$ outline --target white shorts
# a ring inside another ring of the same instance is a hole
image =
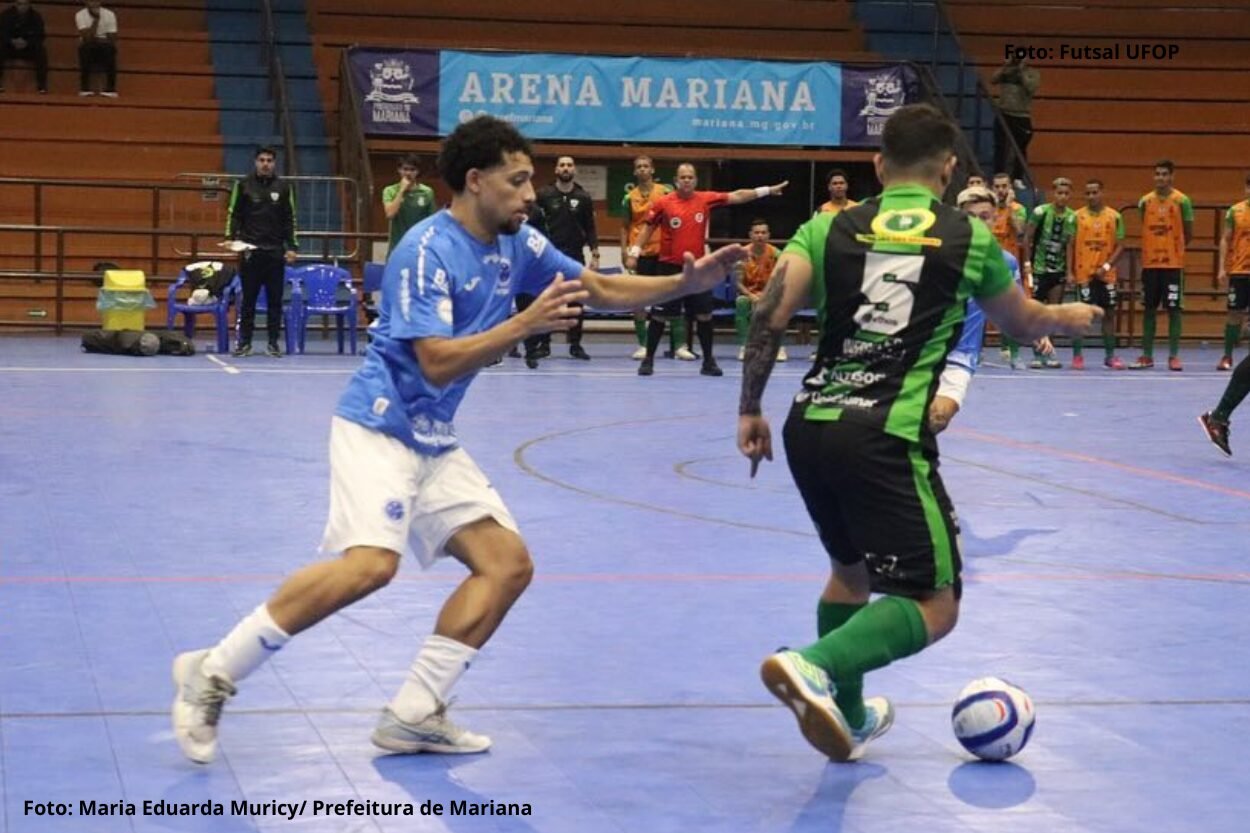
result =
[[[394,438],[337,416],[332,419],[330,439],[330,463],[331,475],[329,515],[320,551],[334,555],[354,546],[372,546],[415,555],[424,567],[449,554],[444,549],[449,539],[467,524],[489,517],[516,533],[517,524],[486,477],[462,447],[435,457],[421,455]]]

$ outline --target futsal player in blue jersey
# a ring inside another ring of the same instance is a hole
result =
[[[215,756],[219,715],[238,684],[296,634],[389,583],[404,553],[412,553],[424,567],[447,555],[463,563],[470,573],[445,602],[398,693],[382,711],[371,740],[390,752],[472,753],[487,750],[491,739],[455,725],[447,716],[448,694],[530,581],[534,566],[511,513],[456,438],[455,412],[476,373],[527,337],[575,325],[583,302],[599,308],[628,310],[711,289],[744,254],[742,247],[726,247],[697,261],[687,256],[682,274],[664,277],[602,276],[558,252],[545,236],[523,222],[535,198],[530,144],[513,126],[482,116],[459,126],[443,143],[438,169],[454,195],[451,206],[411,228],[389,257],[384,275],[380,313],[366,358],[340,400],[332,421],[330,444],[331,496],[321,552],[334,557],[299,570],[212,648],[179,654],[172,667],[177,692],[171,710],[176,737],[186,757],[205,764]],[[517,292],[537,296],[529,307],[508,318]]]
[[[962,406],[971,378],[979,368],[981,347],[984,338],[985,314],[975,300],[969,300],[960,341],[948,355],[946,366],[939,380],[939,386],[929,410],[928,420],[931,430],[936,434],[945,429]],[[994,194],[983,186],[970,186],[960,192],[956,201],[958,207],[966,214],[977,217],[992,227],[996,204]],[[1004,250],[1002,255],[1017,285],[1023,287],[1020,266],[1016,257]],[[1036,348],[1046,355],[1053,353],[1053,346],[1047,337],[1036,342]]]

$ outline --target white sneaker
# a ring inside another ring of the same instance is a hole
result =
[[[436,711],[414,725],[401,720],[389,707],[384,708],[370,740],[374,745],[390,752],[408,754],[425,752],[455,754],[468,754],[484,752],[491,747],[491,738],[471,732],[457,725],[445,716],[450,703],[440,703]]]
[[[796,651],[783,650],[765,659],[759,671],[767,689],[793,712],[803,735],[810,744],[833,761],[846,762],[855,750],[856,742],[852,731],[834,700],[831,691],[831,682],[827,672],[808,661]]]
[[[100,93],[101,96],[112,98],[118,98],[118,93],[114,91],[105,91]]]
[[[698,357],[691,350],[683,346],[676,350],[674,354],[675,358],[684,361],[695,361]]]
[[[888,699],[883,697],[873,697],[865,700],[864,704],[867,716],[864,725],[859,729],[852,729],[852,734],[854,745],[848,760],[857,760],[861,757],[869,742],[885,734],[892,727],[894,720],[894,708]]]
[[[788,361],[788,355],[783,345],[779,350],[776,361],[780,362],[784,362]]]
[[[237,690],[232,681],[223,676],[207,677],[202,670],[202,664],[209,651],[205,650],[181,653],[173,663],[172,676],[177,691],[170,710],[175,736],[185,756],[193,762],[205,764],[214,760],[217,744],[217,727],[224,704]]]
[[[646,346],[639,346],[633,353],[631,357],[634,360],[643,360],[646,356]]]
[[[745,346],[740,346],[737,355],[737,360],[741,362],[745,360]]]
[[[87,90],[79,91],[78,96],[83,97],[93,96],[96,94],[92,91]]]

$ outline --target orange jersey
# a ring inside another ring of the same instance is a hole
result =
[[[644,197],[637,185],[629,186],[621,203],[628,213],[627,230],[627,248],[636,244],[646,224],[646,217],[652,206],[658,199],[671,191],[671,187],[654,182],[650,192]],[[663,227],[657,227],[653,232],[646,248],[641,253],[641,257],[656,256],[660,253],[663,236]]]
[[[1226,214],[1225,224],[1231,235],[1226,256],[1225,269],[1229,274],[1240,275],[1250,274],[1250,200],[1245,200],[1230,207]]]
[[[1193,219],[1192,203],[1187,196],[1174,188],[1165,198],[1153,191],[1143,196],[1139,202],[1142,224],[1142,268],[1155,268],[1184,269],[1185,255],[1184,223]]]
[[[1013,199],[1005,206],[996,206],[993,224],[991,230],[1002,250],[1020,259],[1020,244],[1016,229],[1012,222],[1013,217],[1018,220],[1022,230],[1028,216],[1025,208]]]
[[[1100,267],[1108,261],[1118,241],[1123,241],[1125,234],[1123,219],[1119,212],[1106,206],[1095,214],[1088,206],[1075,211],[1074,260],[1072,267],[1077,283],[1084,284],[1097,277],[1107,283],[1114,283],[1116,278],[1115,269],[1103,274]]]
[[[831,201],[827,201],[819,207],[817,214],[826,213],[838,214],[845,209],[857,206],[859,203],[853,200],[847,199],[844,205],[840,206],[836,205]]]
[[[755,294],[761,293],[766,286],[774,270],[780,251],[771,244],[766,244],[764,252],[757,257],[749,251],[747,258],[743,262],[742,285],[749,292]]]

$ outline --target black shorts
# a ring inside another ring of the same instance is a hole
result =
[[[659,258],[655,255],[638,257],[636,265],[635,274],[646,276],[653,276],[660,275],[659,268]]]
[[[1250,275],[1240,274],[1230,275],[1227,302],[1227,311],[1250,311]]]
[[[1034,288],[1033,299],[1042,302],[1047,302],[1051,291],[1057,286],[1063,286],[1066,281],[1066,275],[1062,273],[1036,273],[1034,276]]]
[[[1077,284],[1077,297],[1080,302],[1097,306],[1106,311],[1115,310],[1118,298],[1118,292],[1114,283],[1107,283],[1096,279],[1083,284]]]
[[[1151,311],[1158,309],[1162,303],[1167,310],[1183,310],[1183,270],[1167,268],[1161,269],[1147,268],[1142,270],[1142,280],[1144,292],[1144,308]]]
[[[651,314],[665,318],[674,318],[681,317],[684,313],[689,316],[706,315],[714,311],[715,307],[715,300],[711,291],[707,291],[674,299],[651,308]],[[665,262],[659,261],[657,275],[668,275],[679,274],[682,270],[681,266]]]
[[[938,454],[935,439],[927,434],[919,444],[886,434],[878,428],[847,422],[816,422],[803,419],[804,405],[795,405],[786,421],[783,437],[790,470],[828,555],[845,566],[866,562],[873,592],[921,599],[945,587],[953,587],[957,598],[961,595],[961,563],[956,515],[938,473]]]

